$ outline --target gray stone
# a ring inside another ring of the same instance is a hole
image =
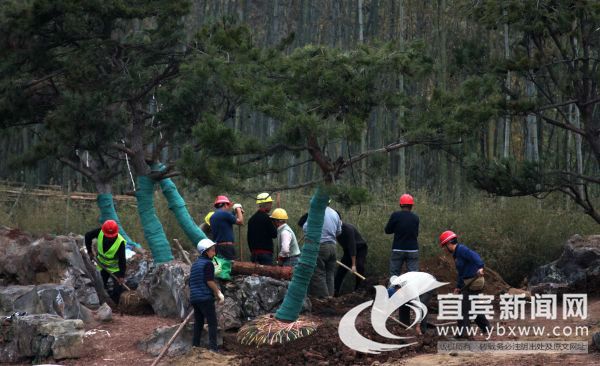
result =
[[[596,349],[600,351],[600,332],[596,332],[592,337],[593,344],[595,345]]]
[[[235,276],[232,282],[220,283],[220,287],[225,297],[225,303],[217,306],[217,312],[220,327],[225,330],[238,329],[245,322],[262,315],[274,312],[282,302],[285,296],[289,282],[275,279],[263,276]],[[303,307],[303,311],[310,311],[311,306],[310,301],[306,297]]]
[[[96,312],[96,317],[95,315],[96,320],[100,321],[101,322],[108,322],[112,321],[112,310],[108,304],[104,303],[100,306]]]
[[[9,315],[15,312],[26,312],[30,314],[49,314],[58,315],[66,319],[82,319],[86,316],[82,311],[73,288],[69,286],[57,284],[45,284],[41,285],[19,286],[17,285],[0,288],[0,315]]]
[[[158,266],[154,266],[140,282],[137,290],[140,295],[150,303],[155,314],[165,317],[178,317],[182,319],[185,317],[186,311],[190,307],[189,300],[189,288],[186,281],[189,277],[190,270],[190,266],[184,263],[177,261],[171,261]]]
[[[595,235],[584,237],[575,235],[568,240],[560,257],[555,261],[540,267],[535,270],[528,279],[529,290],[533,293],[553,293],[580,292],[590,294],[600,294],[600,235]]]
[[[176,331],[180,324],[157,328],[149,338],[137,343],[137,348],[154,356],[157,356]],[[173,356],[177,356],[187,353],[192,347],[193,327],[194,323],[189,321],[171,345],[166,355]],[[208,347],[208,329],[206,323],[201,336],[201,347]],[[223,342],[223,338],[220,330],[217,334],[217,345],[222,346]]]
[[[20,362],[28,360],[38,361],[51,357],[57,360],[68,358],[77,358],[82,355],[83,347],[84,326],[82,320],[65,320],[57,315],[43,314],[16,317],[1,324],[0,329],[3,341],[0,345],[0,362]]]
[[[83,248],[83,237],[79,235],[59,236],[46,236],[36,239],[21,231],[0,226],[0,275],[3,279],[3,286],[14,285],[36,285],[49,283],[60,284],[72,287],[75,291],[76,296],[79,301],[89,307],[97,307],[100,302],[95,288],[94,275],[84,261],[85,252]]]

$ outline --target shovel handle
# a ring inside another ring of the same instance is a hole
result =
[[[112,278],[118,282],[119,280],[112,272],[108,271],[108,269],[100,263],[94,259],[92,259],[92,262],[107,272]],[[121,286],[123,286],[127,291],[131,291],[131,289],[124,283],[122,283]]]
[[[353,274],[359,278],[363,280],[366,280],[366,278],[362,275],[357,272],[353,271],[352,269],[341,262],[336,260],[337,264],[344,268],[348,270]]]

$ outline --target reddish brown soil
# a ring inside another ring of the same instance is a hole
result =
[[[142,316],[118,315],[113,313],[113,321],[106,323],[97,323],[92,325],[86,326],[86,330],[96,332],[96,334],[87,336],[84,340],[85,356],[76,360],[65,360],[57,363],[65,365],[81,366],[100,365],[109,365],[113,366],[120,365],[135,366],[140,365],[150,365],[153,361],[154,357],[141,351],[136,348],[136,342],[146,338],[157,328],[163,326],[176,324],[180,321],[173,319],[161,318],[155,315],[147,316]]]

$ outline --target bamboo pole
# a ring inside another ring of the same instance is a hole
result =
[[[151,366],[156,366],[161,359],[167,351],[170,346],[174,341],[176,337],[180,334],[184,327],[191,319],[194,313],[193,308],[190,312],[167,343],[163,348],[161,352],[154,361]]]
[[[184,250],[179,241],[177,238],[174,238],[173,240],[176,245],[177,248],[181,253],[183,257],[185,262],[189,265],[192,265],[190,258]]]

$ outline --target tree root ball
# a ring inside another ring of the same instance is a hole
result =
[[[300,317],[297,321],[293,322],[280,321],[272,315],[266,315],[244,325],[238,332],[237,339],[240,344],[247,345],[254,345],[258,346],[284,343],[308,336],[316,332],[318,327],[318,323],[311,319],[304,317]]]

